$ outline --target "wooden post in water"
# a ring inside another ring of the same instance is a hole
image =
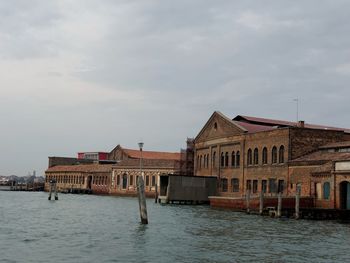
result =
[[[281,217],[282,201],[282,194],[280,191],[278,194],[278,203],[277,212],[277,216],[278,218]]]
[[[259,210],[259,214],[262,215],[263,213],[263,204],[264,194],[261,190],[260,195]]]
[[[250,212],[250,190],[247,190],[246,195],[246,210],[249,215]]]
[[[299,219],[300,217],[300,210],[299,212],[300,208],[300,189],[297,189],[295,199],[295,219]]]
[[[158,203],[158,186],[159,185],[155,184],[155,203]]]
[[[143,142],[141,142],[137,145],[139,145],[141,157],[140,160],[140,176],[138,177],[137,184],[138,196],[139,204],[139,208],[141,220],[142,225],[143,224],[148,224],[147,209],[146,205],[145,188],[142,170],[142,154]]]
[[[50,191],[49,195],[48,200],[51,200],[52,196],[53,191],[54,193],[55,200],[58,200],[57,187],[56,181],[57,180],[53,179],[51,180],[50,181]]]

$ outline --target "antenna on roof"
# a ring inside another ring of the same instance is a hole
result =
[[[296,98],[292,100],[296,102],[296,122],[298,125],[299,117],[299,100],[300,99]]]

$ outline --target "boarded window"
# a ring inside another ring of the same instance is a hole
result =
[[[323,186],[323,198],[328,200],[330,197],[330,184],[329,182],[325,182]]]
[[[228,190],[228,180],[226,178],[222,178],[221,181],[221,188],[222,192],[227,192]]]
[[[239,192],[239,179],[235,178],[234,177],[231,181],[232,188],[232,192]]]
[[[253,193],[257,193],[258,185],[258,180],[253,180]]]

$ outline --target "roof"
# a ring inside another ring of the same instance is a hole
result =
[[[167,160],[179,160],[181,159],[181,155],[180,152],[175,152],[177,153],[171,152],[165,152],[147,151],[142,151],[142,158],[145,159]],[[141,158],[141,154],[140,150],[127,149],[123,148],[124,152],[131,158],[139,159]]]
[[[320,149],[326,149],[337,148],[341,148],[350,147],[350,141],[342,141],[344,142],[339,142],[327,144],[320,147]]]
[[[298,123],[297,122],[293,122],[281,120],[268,119],[264,118],[254,117],[241,115],[237,115],[233,120],[236,121],[245,122],[247,123],[268,126],[297,127]],[[335,127],[321,125],[305,123],[304,126],[305,128],[329,130],[342,131],[349,133],[350,133],[350,129]]]
[[[145,168],[155,168],[159,169],[164,168],[177,169],[177,171],[180,167],[180,160],[167,160],[161,159],[163,160],[149,159],[143,159],[142,163],[142,167]],[[138,159],[126,159],[128,160],[123,160],[114,165],[113,168],[116,169],[120,167],[123,168],[128,168],[139,169],[140,165],[140,160]]]
[[[303,156],[299,158],[293,160],[289,163],[300,162],[306,162],[325,161],[339,161],[350,160],[350,152],[330,152],[324,151],[320,150],[322,151],[317,151]]]
[[[92,172],[110,172],[112,167],[112,165],[110,164],[100,165],[102,164],[82,164],[78,165],[59,165],[51,167],[46,170],[46,172],[81,172],[85,173]]]
[[[263,131],[267,131],[275,129],[275,128],[271,126],[263,125],[254,124],[246,122],[240,121],[233,121],[233,123],[237,124],[245,129],[249,133],[251,133]]]

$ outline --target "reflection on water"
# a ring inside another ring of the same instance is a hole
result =
[[[329,221],[315,221],[275,219],[222,210],[211,209],[206,206],[183,206],[154,204],[153,200],[148,200],[149,225],[140,225],[139,219],[137,199],[131,198],[79,195],[60,195],[60,201],[47,201],[47,193],[0,192],[0,241],[1,247],[0,262],[172,262],[350,262],[350,225]]]

